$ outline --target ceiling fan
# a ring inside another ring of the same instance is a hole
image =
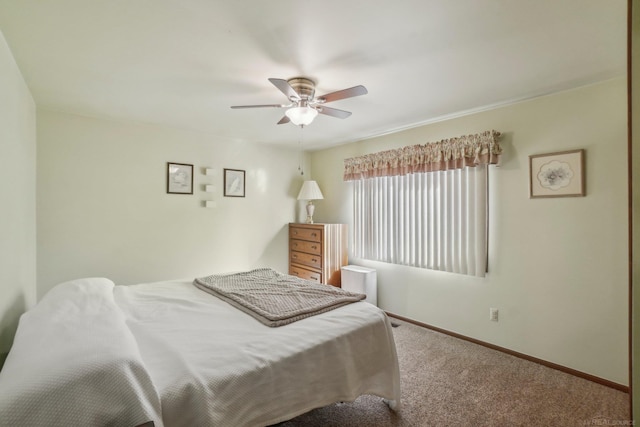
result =
[[[313,80],[302,77],[297,77],[286,80],[274,78],[267,79],[282,92],[290,102],[286,104],[245,105],[231,106],[233,109],[270,107],[275,108],[287,108],[285,115],[277,124],[282,124],[290,122],[299,126],[305,126],[311,123],[318,113],[343,119],[348,117],[352,114],[351,112],[325,106],[324,104],[343,99],[367,94],[368,92],[364,86],[360,85],[326,94],[315,98],[315,84]]]

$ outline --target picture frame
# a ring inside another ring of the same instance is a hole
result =
[[[245,197],[245,170],[230,169],[224,168],[224,197]]]
[[[167,194],[193,194],[193,165],[181,163],[167,162]]]
[[[563,151],[529,156],[529,182],[530,198],[579,197],[584,197],[586,194],[585,181],[585,149],[577,149],[575,150]]]

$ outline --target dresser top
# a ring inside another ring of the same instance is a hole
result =
[[[289,223],[290,226],[307,227],[321,226],[332,225],[345,225],[347,224],[343,224],[323,223],[314,223],[310,224],[306,223]]]

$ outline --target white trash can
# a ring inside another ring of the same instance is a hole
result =
[[[353,265],[349,265],[341,268],[341,287],[346,290],[351,292],[362,293],[366,295],[365,301],[377,306],[377,275],[376,270],[364,267]]]

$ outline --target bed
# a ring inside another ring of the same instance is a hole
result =
[[[315,408],[341,401],[351,401],[363,394],[379,395],[394,411],[400,408],[399,369],[390,321],[382,310],[364,301],[352,303],[278,327],[269,327],[234,306],[194,285],[193,279],[120,286],[104,278],[87,278],[64,283],[53,288],[36,306],[21,317],[14,343],[0,375],[0,425],[27,425],[208,426],[266,426],[290,419]]]

